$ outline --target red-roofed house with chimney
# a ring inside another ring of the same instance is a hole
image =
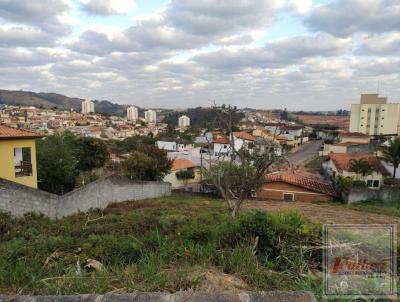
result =
[[[286,171],[284,172],[279,172],[270,174],[266,176],[266,181],[256,193],[256,197],[261,199],[305,202],[320,201],[326,201],[333,200],[337,195],[332,185],[326,182],[326,181],[319,177],[310,173],[295,171]]]

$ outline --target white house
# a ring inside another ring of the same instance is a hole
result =
[[[215,156],[221,156],[230,154],[231,150],[230,143],[228,139],[224,137],[220,137],[213,139],[212,144],[213,142],[213,152]]]
[[[373,188],[380,188],[383,183],[385,177],[389,176],[389,173],[379,159],[375,155],[362,153],[351,154],[347,153],[333,153],[329,155],[329,159],[324,163],[323,162],[323,167],[328,174],[333,177],[339,176],[348,177],[357,180],[361,180],[366,182],[368,187]],[[356,173],[351,169],[351,160],[358,160],[362,159],[366,161],[371,168],[371,172],[364,176]]]
[[[177,145],[176,141],[170,140],[159,140],[156,142],[156,146],[160,149],[162,149],[168,151],[177,151]]]
[[[176,139],[170,138],[172,139],[166,138],[168,139],[161,139],[156,142],[156,146],[160,149],[162,149],[168,151],[174,151],[183,152],[188,151],[194,148],[194,144],[190,141],[180,140],[182,139]]]

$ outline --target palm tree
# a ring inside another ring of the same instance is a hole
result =
[[[389,141],[389,146],[384,147],[382,151],[383,152],[383,156],[382,156],[384,161],[393,165],[393,179],[395,179],[396,175],[396,171],[398,167],[400,164],[400,137],[396,137],[395,139]]]
[[[364,176],[371,172],[372,170],[371,166],[370,165],[365,159],[361,158],[362,159],[351,159],[350,162],[350,171],[354,172],[358,175],[360,175]]]

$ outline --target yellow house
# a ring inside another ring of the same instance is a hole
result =
[[[43,137],[43,136],[33,132],[9,127],[4,125],[0,125],[0,178],[6,179],[14,182],[28,186],[33,188],[37,188],[37,172],[35,139]]]

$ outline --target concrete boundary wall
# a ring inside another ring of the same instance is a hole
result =
[[[149,293],[114,294],[98,295],[93,294],[87,295],[63,296],[0,296],[0,302],[201,302],[205,301],[210,302],[230,302],[234,301],[241,302],[318,302],[312,293],[302,291],[296,292],[284,292],[280,291],[266,292],[251,292],[239,291],[235,292],[231,291],[211,293],[207,292],[188,292],[180,292],[173,294],[159,292]]]
[[[393,201],[400,201],[400,188],[385,187],[385,186],[378,190],[361,187],[362,188],[354,187],[350,189],[348,194],[343,197],[348,203],[352,203],[356,202],[369,200],[384,201],[390,202]]]
[[[102,209],[106,207],[111,203],[132,200],[140,200],[171,195],[171,184],[163,182],[144,182],[132,181],[124,177],[113,175],[96,181],[61,196],[49,193],[12,182],[4,179],[0,179],[0,211],[8,212],[14,215],[22,215],[28,212],[32,212],[41,213],[51,218],[59,218],[80,212],[84,212],[94,208],[98,208]]]

